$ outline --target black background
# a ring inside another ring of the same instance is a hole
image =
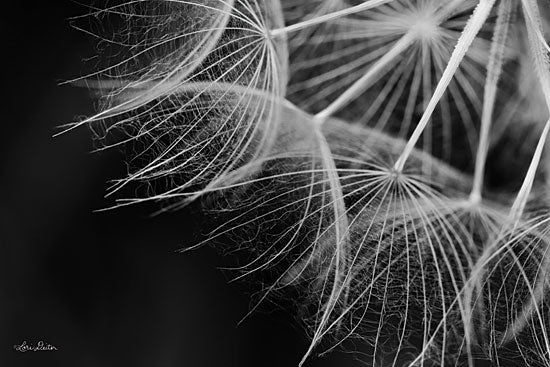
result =
[[[103,197],[109,180],[122,177],[126,171],[118,152],[90,153],[93,148],[89,132],[85,127],[53,139],[57,126],[94,111],[88,91],[70,86],[59,86],[60,81],[81,75],[83,59],[94,54],[90,38],[70,27],[68,17],[86,13],[86,7],[67,0],[48,1],[13,1],[3,6],[2,26],[2,99],[0,187],[2,195],[0,209],[0,366],[149,366],[296,366],[307,347],[308,341],[298,322],[294,321],[290,311],[264,309],[237,325],[250,308],[247,283],[229,283],[231,275],[217,269],[224,261],[213,249],[205,248],[181,255],[175,251],[192,241],[197,217],[189,210],[151,218],[152,207],[139,206],[98,213],[93,211],[114,204]],[[351,366],[359,363],[348,356],[333,355],[308,362],[308,366]],[[12,345],[23,343],[34,344],[41,340],[53,344],[59,349],[51,352],[16,352]]]

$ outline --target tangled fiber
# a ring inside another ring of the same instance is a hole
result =
[[[151,201],[161,202],[163,211],[179,209],[197,200],[214,224],[207,240],[197,244],[212,243],[242,254],[238,277],[255,277],[264,285],[258,302],[292,293],[296,303],[296,315],[307,328],[311,341],[301,363],[310,357],[354,344],[369,366],[474,366],[478,364],[550,366],[550,206],[548,186],[550,163],[546,148],[550,119],[550,66],[549,62],[550,4],[545,0],[136,0],[98,6],[74,22],[88,22],[82,29],[98,40],[99,52],[94,72],[72,82],[89,87],[98,98],[98,113],[66,127],[91,126],[103,149],[119,147],[125,151],[132,171],[112,185],[109,194],[125,192],[124,186],[134,187],[136,196],[118,199],[116,206]]]

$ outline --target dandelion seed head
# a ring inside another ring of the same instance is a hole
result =
[[[537,96],[530,84],[549,79],[546,55],[534,24],[527,24],[531,53],[517,55],[509,49],[510,33],[516,32],[515,22],[539,18],[536,1],[520,0],[528,18],[514,17],[516,0],[348,0],[285,1],[282,8],[277,0],[158,0],[169,5],[160,17],[142,17],[157,27],[139,26],[131,39],[138,39],[141,31],[149,35],[144,51],[132,43],[123,64],[95,74],[106,76],[98,85],[98,92],[106,102],[99,114],[85,121],[107,120],[106,132],[120,129],[125,135],[121,144],[134,143],[131,159],[146,163],[115,186],[115,191],[134,181],[161,188],[129,203],[156,200],[170,203],[167,209],[177,209],[199,198],[223,215],[222,223],[210,233],[209,241],[228,235],[246,257],[236,270],[244,277],[268,273],[260,300],[289,288],[298,295],[300,313],[312,337],[305,359],[327,338],[335,349],[348,338],[366,343],[371,365],[399,365],[403,357],[412,365],[460,364],[465,357],[473,367],[474,349],[489,350],[487,358],[498,361],[498,341],[547,330],[547,275],[550,271],[547,220],[528,221],[534,209],[527,205],[545,138],[540,139],[516,199],[487,193],[483,181],[494,112],[507,97],[500,86],[511,81],[519,97],[529,101],[536,116],[547,111],[550,89],[544,84]],[[505,68],[511,54],[521,60],[519,71],[530,72],[529,62],[535,60],[535,72],[523,82]],[[538,358],[550,350],[550,338],[536,336]],[[471,326],[477,319],[492,322],[487,329]],[[472,178],[465,163],[474,162],[476,171]],[[137,13],[158,12],[158,6]],[[516,135],[513,148],[523,143]],[[109,9],[118,16],[119,7]]]

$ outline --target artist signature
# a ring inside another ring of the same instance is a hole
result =
[[[48,343],[42,342],[44,341],[40,341],[35,345],[31,345],[26,343],[28,342],[24,341],[19,345],[13,345],[14,349],[20,352],[35,351],[53,351],[57,350],[57,347]]]

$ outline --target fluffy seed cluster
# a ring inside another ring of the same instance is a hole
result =
[[[118,202],[120,206],[147,201],[161,201],[165,210],[178,209],[198,199],[213,222],[220,221],[207,239],[244,254],[239,269],[243,277],[254,274],[264,285],[259,301],[291,293],[297,302],[296,313],[310,332],[311,344],[301,363],[311,355],[353,345],[370,366],[474,366],[488,361],[496,365],[550,366],[550,206],[548,184],[550,165],[545,142],[550,128],[549,2],[542,0],[139,0],[97,7],[87,17],[87,32],[100,40],[97,71],[80,79],[99,96],[98,113],[69,127],[90,125],[103,144],[101,148],[124,147],[132,171],[111,188],[111,194],[132,185],[138,195]]]

